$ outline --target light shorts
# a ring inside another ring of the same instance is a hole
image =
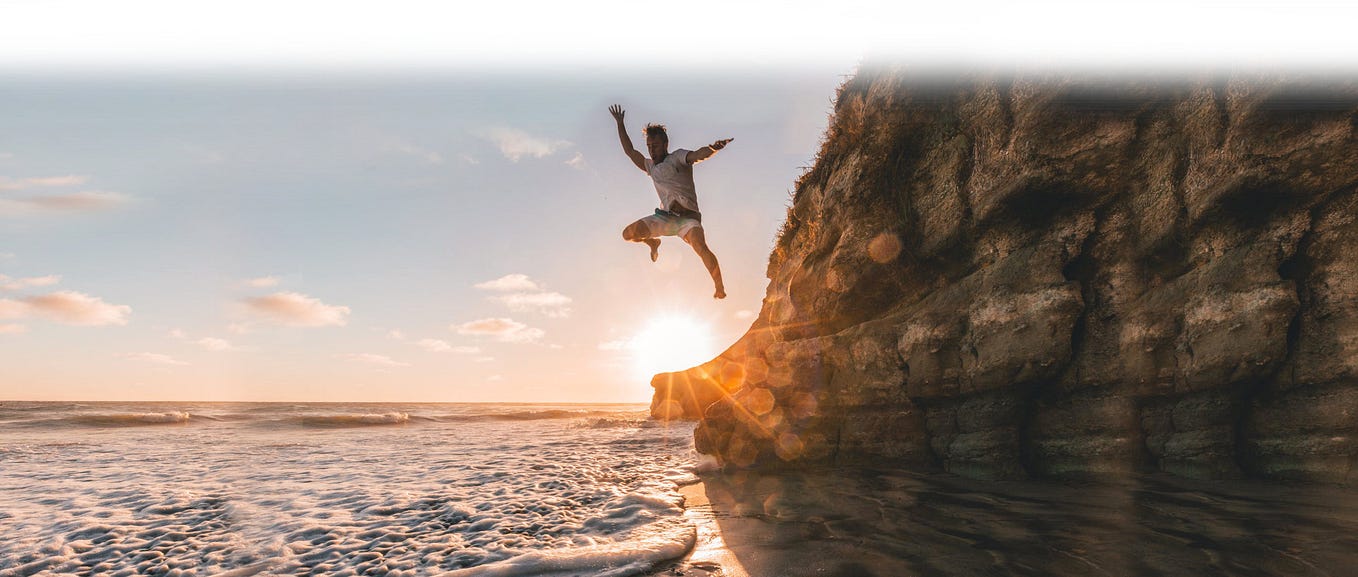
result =
[[[695,228],[701,229],[701,222],[693,218],[683,216],[656,208],[655,214],[639,219],[646,224],[652,236],[676,236],[683,237]]]

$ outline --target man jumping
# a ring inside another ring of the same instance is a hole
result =
[[[650,158],[645,157],[635,149],[624,127],[624,109],[616,104],[608,108],[616,122],[623,151],[636,166],[651,177],[663,207],[656,210],[654,214],[638,220],[627,226],[622,233],[624,240],[645,243],[650,247],[650,260],[657,261],[661,236],[678,236],[691,246],[703,261],[715,284],[714,298],[723,299],[726,295],[717,258],[706,244],[697,202],[692,166],[712,156],[734,139],[726,138],[693,151],[678,149],[670,153],[665,126],[659,124],[649,124],[645,127],[646,143]]]

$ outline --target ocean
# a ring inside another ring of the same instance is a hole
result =
[[[293,575],[482,576],[535,575],[623,576],[645,573],[663,561],[681,556],[694,545],[695,528],[685,517],[679,487],[696,482],[691,424],[651,422],[643,405],[177,403],[110,403],[0,402],[0,575],[201,576]]]

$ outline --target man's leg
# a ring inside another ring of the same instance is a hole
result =
[[[700,257],[711,276],[715,286],[714,298],[723,299],[726,295],[718,261],[705,242],[705,236],[702,227],[695,227],[681,237],[686,242],[691,246]]]
[[[624,239],[633,242],[641,242],[647,244],[650,248],[650,258],[654,263],[658,258],[658,248],[661,243],[660,239],[653,236],[649,227],[644,219],[635,221],[624,229],[622,234]]]

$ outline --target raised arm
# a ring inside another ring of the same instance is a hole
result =
[[[733,141],[733,137],[716,141],[709,145],[705,146],[693,151],[689,151],[686,157],[686,163],[692,165],[707,159],[714,155],[717,151],[723,149],[729,142]]]
[[[625,112],[620,105],[614,104],[608,109],[616,121],[619,138],[624,152],[641,171],[646,171],[644,162],[645,158],[640,152],[635,149],[626,131],[624,124],[624,118]]]

